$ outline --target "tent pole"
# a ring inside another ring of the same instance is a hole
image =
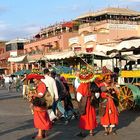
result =
[[[103,66],[103,59],[101,57],[101,69]]]
[[[114,58],[112,58],[112,71],[114,71]]]
[[[121,59],[121,52],[119,52],[119,66],[120,72],[122,68]]]
[[[92,68],[93,66],[94,67],[94,53],[92,56]],[[93,73],[94,72],[94,68],[93,69]]]

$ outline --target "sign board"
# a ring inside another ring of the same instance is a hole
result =
[[[79,37],[75,37],[71,38],[68,40],[69,44],[69,46],[72,44],[79,44]]]
[[[137,25],[123,24],[109,24],[108,27],[110,29],[112,29],[119,30],[117,29],[122,30],[137,30],[138,25],[137,27]]]
[[[85,36],[84,39],[84,43],[86,43],[90,41],[96,41],[96,35],[87,35],[89,36]]]

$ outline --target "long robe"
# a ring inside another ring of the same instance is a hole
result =
[[[40,107],[34,106],[34,127],[42,130],[49,130],[52,126],[52,124],[50,120],[49,116],[45,107]],[[37,93],[41,93],[45,94],[46,90],[46,87],[44,83],[42,82],[38,85],[37,89]]]
[[[105,112],[105,113],[101,118],[101,125],[105,126],[112,125],[118,125],[118,112],[117,108],[114,103],[113,99],[110,97],[106,95],[108,94],[110,93],[108,93],[104,91],[104,92],[101,93],[101,98],[106,99],[107,99],[106,107]],[[101,86],[99,87],[105,87],[109,86],[105,83],[103,83],[99,85]]]
[[[80,116],[79,125],[80,128],[86,130],[91,130],[97,127],[96,115],[95,108],[91,106],[90,102],[90,98],[91,94],[89,91],[89,83],[80,83],[79,88],[78,86],[77,92],[81,94],[83,96],[88,96],[87,100],[86,109],[86,114]]]

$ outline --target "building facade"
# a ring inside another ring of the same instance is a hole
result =
[[[26,69],[32,69],[36,66],[36,62],[37,62],[43,58],[46,54],[52,54],[55,52],[61,52],[64,50],[70,50],[68,43],[69,38],[73,37],[78,35],[78,26],[71,21],[72,22],[65,22],[54,25],[47,28],[41,29],[41,31],[36,35],[34,37],[30,42],[25,43],[24,48],[24,55],[27,55],[27,62],[24,63]],[[19,65],[22,65],[22,63],[20,64],[19,62]]]
[[[23,39],[17,38],[19,39],[15,39],[5,43],[5,53],[3,54],[8,54],[8,57],[6,61],[7,61],[8,65],[8,74],[11,74],[15,72],[24,68],[24,64],[16,63],[14,61],[10,61],[12,58],[17,60],[17,62],[19,58],[17,58],[23,55],[24,55],[24,46],[25,42],[29,41],[25,39]]]
[[[10,53],[6,53],[5,44],[6,42],[5,41],[1,41],[0,44],[0,74],[7,73],[8,73],[8,65],[7,60],[10,55],[8,54]]]
[[[24,44],[24,47],[21,52],[19,51],[17,47],[15,51],[15,48],[11,46],[11,51],[8,44],[5,45],[7,45],[6,49],[5,54],[8,53],[8,54],[11,58],[10,65],[10,73],[12,73],[16,71],[24,68],[27,69],[32,69],[36,66],[36,62],[37,62],[47,55],[54,54],[54,52],[62,52],[65,50],[70,50],[92,52],[98,49],[96,45],[106,45],[112,47],[121,41],[127,38],[135,37],[139,37],[140,35],[140,12],[137,12],[129,9],[123,8],[107,8],[100,11],[87,13],[78,17],[74,20],[69,22],[63,22],[41,29],[39,33],[35,35],[32,39]],[[17,60],[18,57],[18,62]]]
[[[136,37],[140,36],[140,12],[138,12],[123,8],[107,8],[105,9],[97,12],[89,13],[77,17],[76,21],[80,23],[81,24],[79,27],[79,34],[77,37],[69,39],[69,44],[71,47],[76,49],[81,47],[82,50],[86,49],[90,51],[96,49],[96,45],[101,44],[99,45],[103,44],[113,46],[117,43],[118,43],[124,39],[132,37]]]

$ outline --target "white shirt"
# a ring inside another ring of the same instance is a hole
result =
[[[11,78],[7,76],[4,77],[5,83],[7,83],[11,82]]]
[[[58,90],[57,89],[55,80],[51,77],[47,75],[45,75],[45,79],[41,79],[42,82],[45,83],[46,87],[48,87],[48,90],[53,98],[58,99]]]
[[[80,102],[81,98],[82,98],[82,94],[79,92],[77,92],[76,97],[78,102]]]
[[[80,84],[79,79],[77,76],[74,81],[74,87],[77,89],[78,88]]]

